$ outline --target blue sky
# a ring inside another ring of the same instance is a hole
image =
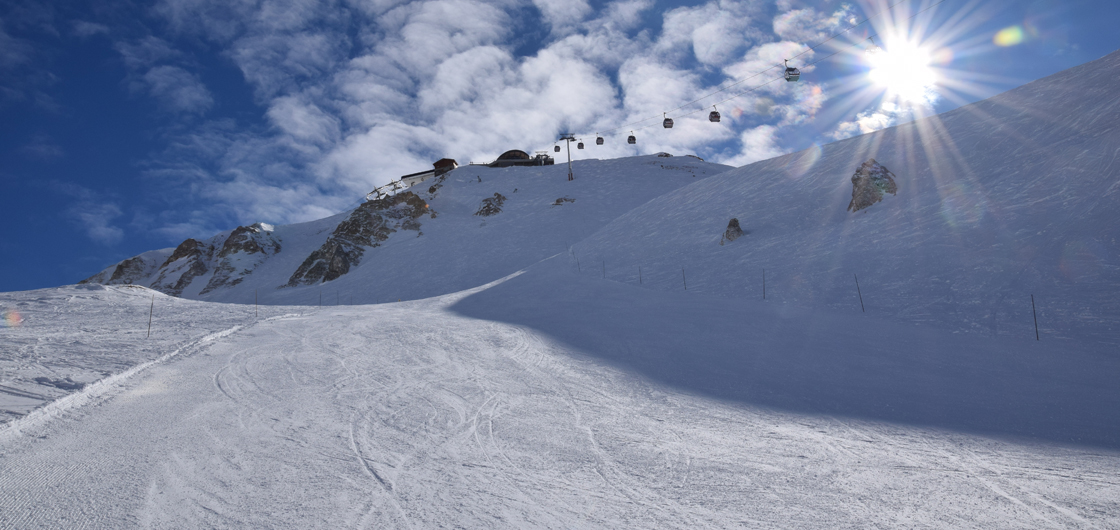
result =
[[[9,222],[0,239],[0,292],[71,284],[129,256],[258,221],[280,224],[317,219],[353,206],[372,188],[446,156],[462,162],[489,160],[506,149],[549,150],[560,132],[572,131],[590,144],[578,157],[605,158],[663,151],[738,165],[955,108],[1108,54],[1120,47],[1120,1],[868,0],[586,1],[205,0],[105,1],[68,5],[8,0],[0,4],[0,204]],[[791,56],[805,70],[799,83],[773,82],[777,69],[751,77]],[[873,57],[896,59],[886,79],[871,76]],[[678,122],[672,131],[659,127],[661,113],[716,92],[695,104],[669,113]],[[711,104],[758,86],[718,106],[725,119],[717,126],[705,120]],[[932,71],[933,78],[917,87],[898,83],[900,77],[921,78]],[[614,129],[602,147],[592,146],[595,133]],[[624,144],[632,128],[639,140],[635,147]],[[868,51],[870,35],[886,55]]]

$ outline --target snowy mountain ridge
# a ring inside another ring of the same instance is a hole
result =
[[[188,239],[175,248],[151,251],[117,263],[80,283],[142,285],[173,296],[214,301],[252,301],[256,295],[261,303],[317,303],[323,287],[333,288],[336,303],[344,292],[355,303],[422,298],[466,289],[494,280],[560,252],[624,212],[669,191],[732,168],[694,158],[660,154],[613,160],[575,160],[576,181],[567,181],[567,165],[499,168],[465,166],[392,196],[365,201],[355,209],[309,223],[275,226],[259,223],[224,232],[204,240]]]
[[[383,201],[368,201],[355,210],[316,222],[265,229],[246,227],[202,241],[187,240],[175,250],[143,254],[106,269],[86,282],[142,284],[175,296],[219,301],[281,304],[315,304],[323,301],[363,303],[434,296],[479,286],[567,250],[572,271],[656,289],[676,290],[761,300],[765,269],[769,302],[876,312],[904,321],[984,334],[1029,333],[1036,313],[1046,335],[1114,340],[1120,335],[1120,251],[1115,228],[1120,207],[1120,108],[1112,88],[1120,67],[1120,52],[945,114],[733,169],[686,157],[643,156],[610,160],[576,160],[576,180],[568,183],[564,165],[497,169],[468,165]],[[744,235],[729,242],[727,232],[734,221]],[[227,238],[240,242],[227,249]]]

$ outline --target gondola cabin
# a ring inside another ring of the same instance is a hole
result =
[[[604,138],[602,137],[597,137],[596,140],[596,145],[603,145],[604,143]]]
[[[787,82],[795,82],[799,80],[800,74],[799,69],[792,67],[788,67],[788,59],[786,62],[786,67],[784,77]]]

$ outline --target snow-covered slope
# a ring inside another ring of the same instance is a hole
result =
[[[0,331],[30,355],[11,362],[48,365],[57,380],[83,362],[113,370],[132,353],[153,360],[0,426],[0,528],[576,528],[1116,528],[1120,520],[1120,387],[1114,383],[1120,363],[1108,346],[1027,338],[950,335],[926,327],[884,327],[882,316],[775,310],[775,305],[689,293],[647,290],[566,271],[562,255],[498,284],[429,299],[399,303],[302,309],[301,314],[253,318],[252,307],[159,297],[153,339],[144,338],[148,293],[138,288],[82,292],[72,287],[0,296],[0,307],[28,302],[25,325]],[[89,336],[101,347],[87,359],[69,344]]]
[[[177,296],[211,301],[252,303],[256,295],[260,303],[317,305],[322,294],[324,303],[367,303],[414,299],[454,292],[487,283],[565,250],[621,214],[660,195],[731,168],[687,156],[666,157],[653,155],[610,160],[581,160],[574,162],[575,181],[567,181],[567,166],[493,168],[467,165],[382,201],[370,201],[355,210],[313,222],[274,227],[260,224],[238,228],[203,241],[187,240],[177,248],[154,251],[117,263],[85,281],[91,283],[144,285]],[[501,205],[489,215],[477,215],[487,202]],[[323,274],[329,267],[342,267],[345,274]]]
[[[767,300],[860,313],[861,297],[867,312],[913,322],[928,322],[957,331],[1034,337],[1031,295],[1035,300],[1042,335],[1120,342],[1120,105],[1115,81],[1120,77],[1120,52],[940,116],[745,166],[664,195],[624,215],[574,248],[574,256],[596,265],[583,274],[600,275],[605,261],[606,278],[654,289],[678,289],[710,294],[762,300],[764,268]],[[848,211],[853,194],[852,175],[871,158],[894,173],[897,192],[859,211]],[[746,234],[730,242],[722,236],[734,217]]]

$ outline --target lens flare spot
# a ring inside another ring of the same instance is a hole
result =
[[[809,172],[812,168],[819,160],[823,151],[819,145],[815,144],[801,153],[801,155],[794,158],[788,163],[784,169],[788,176],[795,180],[800,178]]]
[[[1106,252],[1102,245],[1094,241],[1071,241],[1064,247],[1059,265],[1059,269],[1066,278],[1072,281],[1090,280],[1096,277],[1105,259]]]
[[[23,320],[21,316],[17,311],[13,310],[5,310],[2,315],[2,320],[3,324],[7,327],[18,327],[22,324]]]
[[[997,46],[1006,47],[1014,46],[1022,43],[1025,39],[1025,34],[1023,29],[1021,26],[1015,25],[1001,30],[995,34],[993,41]]]
[[[976,223],[984,218],[987,207],[984,198],[971,190],[963,184],[953,184],[942,192],[941,215],[951,227],[959,227]]]

